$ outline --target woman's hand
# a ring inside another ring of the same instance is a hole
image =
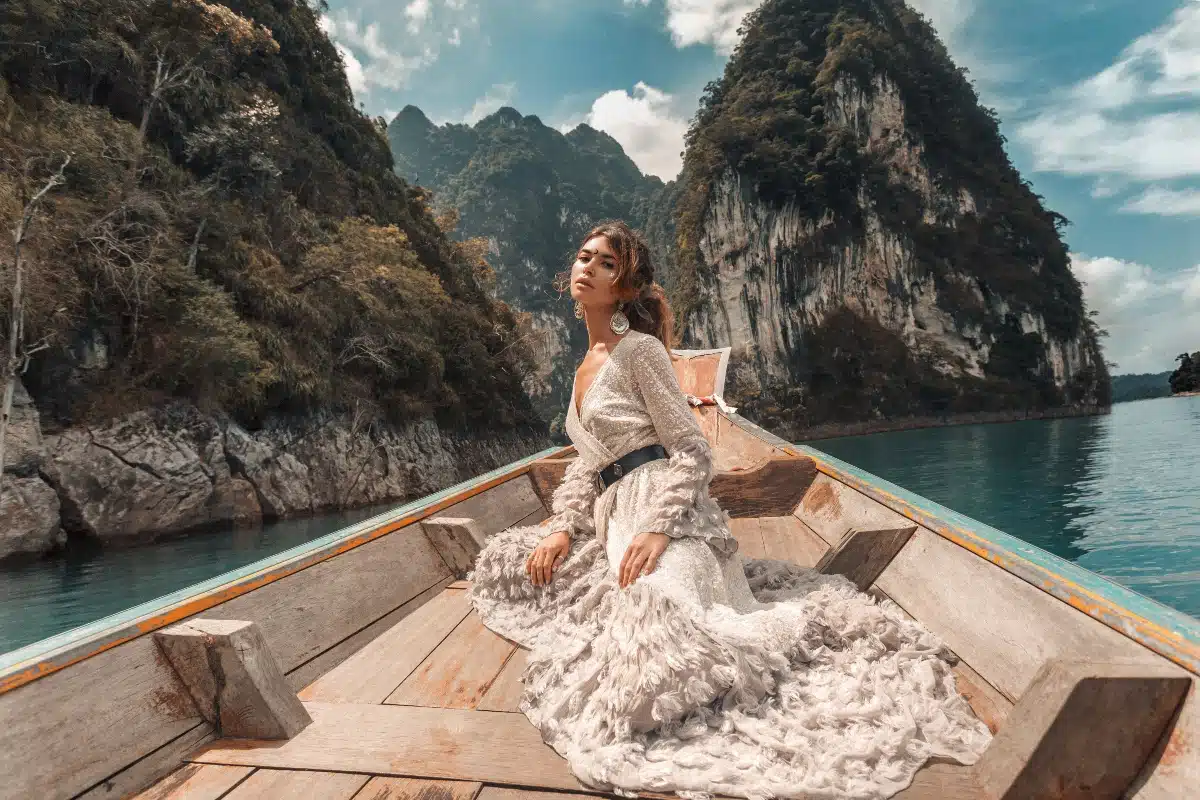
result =
[[[638,535],[632,540],[623,557],[619,571],[619,581],[621,588],[625,588],[642,575],[652,573],[656,567],[658,559],[665,550],[669,542],[669,538],[665,533],[647,532]]]
[[[543,539],[528,558],[526,564],[526,572],[533,584],[537,586],[548,584],[552,578],[552,574],[567,556],[570,544],[569,534],[565,532],[554,532]]]

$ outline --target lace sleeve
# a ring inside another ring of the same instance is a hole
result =
[[[598,493],[595,472],[587,468],[586,460],[577,456],[568,466],[562,482],[555,491],[552,498],[551,507],[554,516],[550,528],[551,532],[565,531],[573,538],[577,536],[594,534],[594,503]]]
[[[641,526],[643,532],[660,532],[676,538],[695,534],[692,526],[683,524],[686,512],[695,505],[698,496],[710,483],[713,470],[711,448],[688,404],[676,378],[668,352],[657,338],[647,338],[639,348],[639,367],[636,372],[638,387],[661,443],[669,455],[669,466],[663,477],[662,491],[644,517]]]

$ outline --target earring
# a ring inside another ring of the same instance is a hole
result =
[[[580,301],[575,301],[574,308],[574,315],[576,319],[580,320],[584,319],[584,307]]]
[[[629,319],[618,308],[614,313],[610,319],[610,328],[614,334],[622,335],[628,331],[630,326]]]

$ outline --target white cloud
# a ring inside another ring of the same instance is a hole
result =
[[[414,35],[418,34],[430,15],[430,0],[413,0],[405,7],[405,15],[408,20],[407,28],[409,33]]]
[[[1129,213],[1166,215],[1171,216],[1200,216],[1200,189],[1176,190],[1155,186],[1144,191],[1141,195],[1122,206],[1121,211]]]
[[[362,66],[352,51],[343,45],[337,43],[336,48],[341,55],[345,65],[346,74],[350,88],[356,95],[365,92],[367,88],[366,80]]]
[[[1097,323],[1110,334],[1104,341],[1106,358],[1117,363],[1117,373],[1159,372],[1171,369],[1176,354],[1195,351],[1195,342],[1200,340],[1200,266],[1174,275],[1163,274],[1145,265],[1109,257],[1092,258],[1082,254],[1072,254],[1072,269],[1083,285],[1087,307],[1097,312]]]
[[[1052,98],[1042,111],[1017,128],[1017,135],[1033,150],[1035,170],[1124,179],[1145,183],[1158,181],[1200,178],[1200,112],[1195,105],[1200,101],[1200,0],[1185,0],[1162,26],[1130,43],[1112,65]],[[1141,213],[1194,213],[1177,209],[1195,207],[1194,190],[1182,192],[1153,187],[1126,208]]]
[[[956,45],[975,9],[974,0],[908,0],[909,5],[929,19],[949,51],[954,52],[958,49]]]
[[[666,0],[667,25],[676,46],[681,48],[695,44],[710,44],[722,55],[730,55],[739,41],[738,29],[744,17],[761,4],[761,0]],[[651,0],[624,0],[627,5],[648,5]]]
[[[473,125],[488,115],[494,112],[503,106],[510,104],[516,93],[516,83],[507,83],[505,84],[495,84],[489,92],[475,102],[472,108],[466,115],[462,121],[467,124]]]
[[[687,119],[676,111],[673,96],[639,81],[632,93],[621,90],[609,91],[595,100],[589,112],[580,119],[559,128],[568,130],[580,122],[584,122],[611,135],[644,173],[656,175],[665,181],[676,177],[682,166],[681,154],[688,125]]]
[[[450,36],[447,40],[449,44],[456,47],[461,44],[461,34],[459,28],[455,27],[452,31]]]

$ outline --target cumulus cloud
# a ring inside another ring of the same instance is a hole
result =
[[[730,55],[738,43],[738,29],[744,17],[761,4],[761,0],[666,0],[667,26],[677,47],[684,47],[695,44],[710,44],[722,55]],[[628,5],[648,5],[651,0],[623,0]]]
[[[476,100],[471,110],[467,113],[462,121],[467,124],[473,125],[505,105],[510,105],[516,93],[516,83],[511,83],[493,85],[492,89],[482,97]]]
[[[595,100],[590,110],[580,119],[573,120],[559,128],[567,131],[582,121],[612,136],[644,173],[655,175],[666,181],[676,177],[682,166],[682,152],[689,121],[677,111],[674,96],[639,81],[632,93],[621,90],[609,91]]]
[[[430,4],[430,0],[413,0],[405,7],[405,15],[408,21],[407,29],[410,34],[418,34],[425,23],[429,18],[431,10]]]
[[[1116,178],[1143,183],[1200,179],[1200,154],[1196,131],[1200,131],[1200,114],[1195,105],[1200,98],[1200,0],[1186,0],[1161,27],[1134,40],[1109,67],[1054,96],[1046,108],[1018,127],[1017,136],[1032,149],[1036,170],[1078,175]],[[1141,213],[1195,213],[1195,189],[1175,190],[1153,186],[1125,209]]]
[[[1126,202],[1120,210],[1129,213],[1166,215],[1167,216],[1200,216],[1200,189],[1175,190],[1156,186],[1147,189],[1139,196]]]
[[[1110,334],[1104,342],[1106,358],[1117,363],[1117,373],[1159,372],[1171,369],[1176,354],[1194,351],[1200,338],[1200,266],[1175,274],[1164,274],[1145,265],[1109,257],[1094,258],[1080,254],[1072,254],[1072,269],[1083,285],[1088,308],[1097,311],[1097,323]]]

